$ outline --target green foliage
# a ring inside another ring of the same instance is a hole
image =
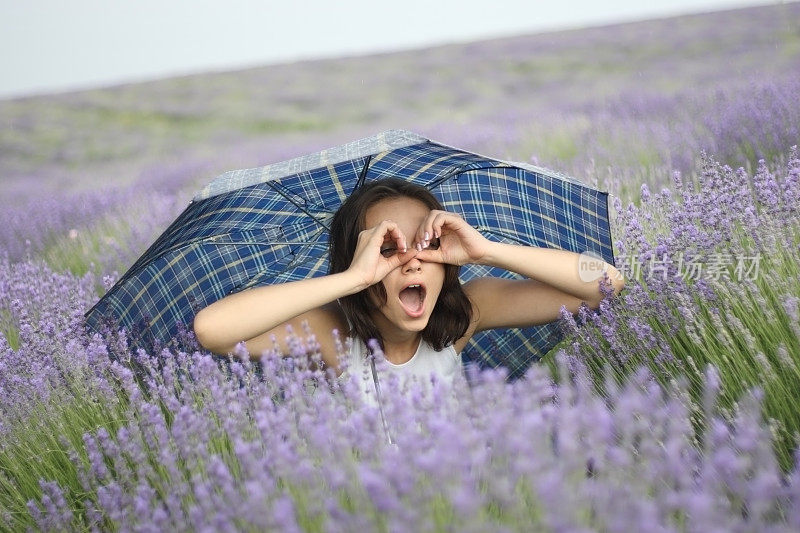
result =
[[[699,418],[702,409],[705,372],[710,364],[718,370],[721,387],[719,402],[722,410],[731,410],[747,391],[759,388],[763,393],[763,411],[771,426],[775,440],[775,449],[782,467],[787,470],[793,465],[793,454],[800,441],[800,411],[796,407],[796,396],[800,386],[800,325],[793,320],[785,306],[788,297],[800,298],[800,264],[794,249],[778,246],[772,254],[760,253],[758,276],[752,282],[737,280],[733,267],[712,285],[716,299],[709,299],[698,292],[675,294],[665,300],[660,291],[649,287],[647,277],[642,275],[628,284],[637,283],[655,299],[661,299],[676,319],[671,324],[656,312],[649,312],[640,305],[627,307],[620,301],[614,311],[620,332],[612,345],[599,328],[581,327],[577,340],[600,390],[610,369],[618,382],[623,383],[641,366],[648,366],[664,385],[682,377],[689,380],[692,407]],[[631,325],[634,321],[642,322],[654,330],[654,338],[663,339],[664,344],[646,345]],[[752,244],[752,237],[739,228],[738,242]],[[572,338],[561,343],[564,348],[576,339]],[[753,257],[759,252],[752,248]],[[548,365],[555,370],[551,360]]]
[[[74,515],[76,524],[86,524],[84,501],[95,497],[87,492],[80,482],[78,471],[78,464],[88,465],[83,439],[85,433],[94,433],[102,427],[112,434],[125,422],[125,402],[122,396],[115,398],[104,398],[82,391],[67,398],[54,397],[33,407],[31,414],[26,423],[19,423],[3,436],[3,442],[0,446],[0,516],[8,517],[0,527],[0,531],[20,531],[36,527],[26,506],[30,500],[40,501],[42,496],[39,480],[55,481],[63,488]]]
[[[299,134],[327,133],[325,144],[356,127],[375,131],[388,124],[435,131],[439,122],[450,124],[440,138],[455,145],[465,137],[476,152],[505,152],[509,159],[529,160],[591,179],[623,198],[635,198],[643,180],[655,189],[668,183],[673,168],[689,169],[708,141],[726,163],[754,165],[759,156],[775,161],[796,136],[796,82],[790,82],[800,49],[800,33],[781,24],[792,16],[771,15],[765,24],[725,23],[717,33],[704,24],[682,24],[673,48],[651,39],[652,33],[679,31],[651,24],[615,32],[547,35],[514,46],[512,41],[488,44],[483,55],[452,48],[430,50],[423,69],[412,54],[359,58],[244,72],[188,77],[70,95],[0,103],[0,119],[11,127],[0,129],[1,171],[10,178],[49,165],[80,181],[86,169],[125,161],[141,171],[167,152],[188,160],[200,153],[227,153],[225,160],[250,165],[264,162],[236,149],[241,140],[261,142],[256,153],[282,139],[292,150],[307,139]],[[558,349],[569,349],[573,340],[588,357],[599,390],[609,374],[622,384],[639,365],[647,365],[664,384],[686,377],[697,429],[702,430],[703,378],[708,364],[719,369],[722,408],[730,411],[747,390],[760,387],[781,465],[788,470],[800,433],[800,411],[795,406],[800,383],[800,327],[785,310],[786,296],[800,297],[800,265],[794,245],[761,256],[761,275],[750,284],[715,283],[716,301],[694,294],[688,301],[667,301],[678,328],[640,308],[618,309],[626,359],[610,362],[611,345],[598,329],[583,328],[576,339],[566,339]],[[121,388],[112,399],[79,390],[33,405],[30,418],[5,432],[0,449],[0,532],[35,528],[26,504],[42,497],[39,480],[52,480],[64,488],[78,529],[88,525],[83,504],[97,497],[80,484],[78,467],[88,465],[83,437],[105,427],[111,436],[132,416]],[[163,228],[172,205],[154,210],[151,196],[66,233],[53,234],[38,255],[54,269],[75,274],[123,272]],[[485,508],[486,523],[541,524],[542,509],[531,487],[520,482],[514,509],[492,500]],[[343,511],[364,514],[379,531],[386,523],[356,481],[335,494]],[[214,427],[201,446],[222,458],[234,477],[242,473],[223,420],[212,418]],[[287,486],[305,531],[323,531],[326,523],[302,486]],[[447,499],[433,498],[428,511],[436,531],[465,526]],[[753,88],[742,80],[758,73],[779,83],[762,89],[756,107],[728,105],[748,101]],[[14,351],[19,348],[19,332],[8,310],[0,309],[0,331]],[[633,319],[644,321],[665,344],[645,346],[630,325]],[[153,449],[148,457],[158,478],[152,483],[166,494],[170,477]],[[206,464],[180,462],[179,476],[206,475]],[[742,247],[754,251],[751,236],[741,230],[735,234]],[[656,211],[647,238],[664,223],[664,211]],[[256,435],[249,419],[241,434]],[[168,426],[172,422],[170,410],[161,405]],[[643,278],[638,280],[647,291],[657,292]],[[491,123],[502,108],[511,112]],[[409,76],[413,68],[424,74],[419,79]],[[198,395],[195,406],[211,400]],[[740,55],[742,41],[751,49]],[[679,307],[694,310],[686,316]]]
[[[68,271],[77,276],[82,276],[88,272],[96,274],[99,279],[102,275],[114,272],[124,272],[157,236],[173,213],[175,201],[169,197],[166,202],[157,195],[142,194],[139,198],[132,199],[130,203],[116,209],[87,225],[75,227],[64,233],[52,234],[38,255],[55,271]],[[98,293],[103,294],[103,287],[97,286]]]
[[[19,348],[19,331],[14,320],[13,319],[10,310],[6,309],[0,309],[0,334],[4,336],[10,347],[15,350]]]

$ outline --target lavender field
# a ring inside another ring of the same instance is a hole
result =
[[[800,520],[800,152],[800,2],[779,5],[394,53],[184,77],[82,92],[0,101],[0,508],[0,530],[259,531],[798,531]],[[336,145],[390,128],[408,129],[441,142],[504,159],[533,162],[611,191],[617,265],[628,278],[623,294],[603,301],[600,312],[562,316],[565,340],[521,379],[508,384],[501,371],[471,372],[471,385],[448,390],[431,383],[385,393],[386,417],[396,444],[388,444],[377,408],[363,404],[355,382],[333,382],[306,359],[321,332],[298,332],[291,357],[267,354],[259,371],[246,358],[226,365],[203,351],[151,353],[127,349],[124,332],[106,337],[84,333],[82,316],[183,209],[194,191],[225,170],[258,166]]]

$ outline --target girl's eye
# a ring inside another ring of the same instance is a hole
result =
[[[380,250],[380,253],[385,257],[390,257],[394,255],[396,251],[396,248],[384,248]]]
[[[430,249],[434,249],[435,250],[439,248],[440,244],[439,238],[435,238],[431,240],[430,239],[428,248]]]

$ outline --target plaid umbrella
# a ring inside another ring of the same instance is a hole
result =
[[[105,323],[124,328],[161,343],[169,343],[183,325],[189,325],[198,310],[231,293],[260,285],[280,283],[328,273],[328,231],[330,220],[342,201],[362,182],[394,176],[428,187],[449,211],[456,212],[491,240],[593,253],[614,264],[608,217],[608,196],[575,180],[526,164],[504,162],[437,143],[406,131],[393,130],[311,155],[263,167],[226,172],[197,194],[187,208],[86,315],[88,327],[99,331]],[[532,328],[488,331],[476,335],[461,354],[465,362],[478,362],[482,367],[506,366],[512,377],[519,376],[561,339],[556,323]],[[501,269],[469,264],[461,269],[462,283],[477,276],[520,277]]]

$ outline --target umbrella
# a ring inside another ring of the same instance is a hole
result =
[[[230,293],[265,284],[275,284],[328,273],[328,226],[339,204],[361,183],[391,176],[404,178],[429,188],[449,211],[456,212],[491,240],[593,253],[614,264],[608,216],[608,195],[568,177],[526,164],[505,162],[434,142],[408,131],[391,130],[377,135],[306,156],[258,168],[230,171],[219,176],[197,194],[184,211],[86,315],[87,326],[99,332],[106,325],[122,327],[152,341],[168,344],[183,326],[190,324],[198,310]],[[465,362],[477,362],[483,367],[507,366],[511,377],[518,376],[561,340],[556,323],[531,328],[490,331],[477,334],[461,354]],[[461,269],[462,283],[477,276],[520,277],[501,269],[469,264]]]

